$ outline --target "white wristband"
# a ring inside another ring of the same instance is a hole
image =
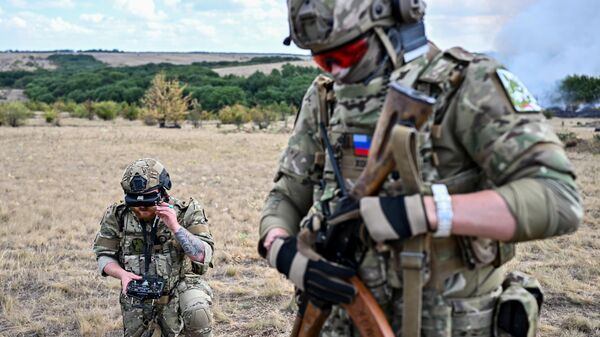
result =
[[[452,228],[452,224],[453,216],[451,197],[445,184],[434,184],[430,187],[432,188],[433,197],[436,209],[437,225],[437,231],[433,233],[433,237],[437,238],[446,237],[450,236]]]

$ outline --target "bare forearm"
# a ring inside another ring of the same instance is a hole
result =
[[[488,238],[503,241],[507,241],[513,238],[515,232],[517,227],[516,221],[503,198],[496,192],[492,190],[487,190],[473,193],[452,195],[452,207],[454,215],[452,225],[452,234]],[[424,200],[427,216],[433,231],[437,231],[437,219],[435,211],[435,205],[432,197],[426,196]]]
[[[205,245],[203,241],[191,233],[186,229],[178,225],[173,231],[176,239],[178,241],[186,255],[188,255],[192,260],[200,263],[204,262],[205,252]]]
[[[113,263],[109,263],[104,267],[103,271],[108,275],[115,278],[120,280],[121,279],[123,274],[127,272],[117,263],[115,262],[111,262]]]

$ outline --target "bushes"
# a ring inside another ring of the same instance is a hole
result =
[[[92,104],[93,103],[90,102],[82,104],[77,104],[74,111],[70,113],[71,117],[81,118],[94,119],[94,111],[92,108]]]
[[[232,106],[227,106],[223,108],[219,111],[218,116],[220,120],[223,124],[235,124],[238,129],[245,123],[250,121],[251,119],[249,112],[249,109],[242,105],[238,104]]]
[[[47,111],[51,108],[50,107],[47,103],[34,101],[27,101],[24,103],[27,108],[32,111]]]
[[[9,103],[4,103],[0,104],[0,125],[9,125],[15,127],[23,125],[26,119],[32,116],[32,112],[26,107],[24,103],[20,102],[11,102]]]
[[[120,116],[130,121],[137,120],[140,114],[140,109],[136,106],[132,104],[125,103],[121,103],[121,109]]]
[[[570,147],[576,146],[578,142],[578,138],[577,138],[575,133],[573,132],[568,131],[564,131],[562,132],[557,132],[558,137],[563,143],[567,148]]]
[[[60,119],[58,111],[56,109],[50,108],[52,109],[47,110],[44,114],[45,121],[48,123],[51,123],[56,126],[60,126]]]
[[[93,110],[97,116],[101,119],[106,120],[113,120],[119,113],[122,107],[118,103],[111,101],[104,102],[98,102],[93,104]]]
[[[250,117],[254,124],[259,127],[260,130],[265,129],[274,121],[278,118],[278,112],[270,106],[265,107],[257,106],[249,110]]]

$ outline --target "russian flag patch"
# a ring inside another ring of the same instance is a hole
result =
[[[371,139],[372,138],[367,135],[361,134],[353,134],[354,155],[359,156],[368,156],[371,143]]]

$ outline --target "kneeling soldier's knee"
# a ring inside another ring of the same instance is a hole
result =
[[[212,313],[208,303],[197,302],[186,308],[182,314],[184,321],[185,336],[190,337],[206,337],[211,336],[212,328]]]

